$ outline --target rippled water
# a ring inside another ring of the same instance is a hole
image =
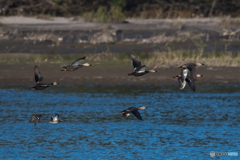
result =
[[[240,86],[236,85],[217,85],[213,86],[209,85],[198,86],[197,91],[193,93],[188,87],[183,91],[179,91],[176,86],[64,86],[52,87],[42,91],[35,91],[29,90],[30,86],[14,86],[0,86],[0,124],[1,128],[0,133],[0,159],[37,159],[41,158],[74,159],[210,159],[210,151],[220,152],[231,151],[235,151],[239,153],[240,143],[240,129],[239,125],[240,119],[240,112],[239,108],[240,100]],[[129,107],[139,107],[143,105],[150,108],[140,111],[143,121],[138,120],[134,115],[130,115],[127,119],[122,116],[121,111]],[[32,114],[42,114],[46,114],[36,126],[29,121]],[[47,123],[55,113],[58,113],[64,122],[56,124],[49,124]]]

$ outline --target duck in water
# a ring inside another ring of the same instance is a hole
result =
[[[63,120],[59,120],[59,114],[55,113],[55,116],[51,117],[51,121],[50,121],[47,123],[56,124],[60,122],[63,122]]]

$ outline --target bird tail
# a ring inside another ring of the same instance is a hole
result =
[[[202,77],[204,76],[200,74],[196,74],[197,79],[198,78]]]
[[[50,84],[52,85],[59,85],[61,83],[54,82],[52,83]]]
[[[155,72],[159,72],[154,69],[148,71],[154,73]]]

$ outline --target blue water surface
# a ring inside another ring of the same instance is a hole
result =
[[[240,157],[210,157],[210,151],[221,152],[236,152],[240,153],[240,129],[239,125],[240,121],[240,86],[236,85],[227,86],[215,85],[198,86],[198,90],[194,92],[187,88],[183,91],[179,91],[176,86],[67,86],[51,87],[41,91],[35,91],[29,90],[29,86],[21,86],[14,85],[10,86],[1,86],[0,93],[0,159],[39,159],[43,158],[52,159],[199,159],[240,159]],[[139,111],[144,121],[138,120],[132,113],[128,118],[122,117],[121,111],[130,107],[139,107],[144,106],[150,107],[148,109]],[[36,126],[29,121],[32,114],[46,114]],[[65,121],[57,124],[47,123],[56,112]]]

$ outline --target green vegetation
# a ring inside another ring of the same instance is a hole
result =
[[[103,6],[100,6],[96,12],[92,11],[90,12],[86,12],[82,14],[82,17],[89,21],[105,23],[116,22],[121,22],[125,20],[125,16],[122,12],[120,7],[116,6],[111,6],[111,8],[108,12],[107,7]]]
[[[209,66],[214,66],[218,67],[223,66],[231,66],[235,67],[240,66],[240,52],[204,52],[200,55],[199,52],[191,50],[181,50],[177,51],[162,52],[146,53],[134,53],[140,59],[142,63],[150,67],[154,67],[156,68],[160,67],[164,68],[175,67],[188,62],[201,62],[206,64]],[[0,63],[15,64],[21,63],[28,64],[44,63],[57,64],[69,64],[78,58],[87,55],[79,54],[0,54]],[[112,65],[117,66],[123,65],[125,64],[129,64],[131,60],[129,54],[123,53],[116,54],[110,53],[99,53],[97,54],[88,54],[87,57],[88,62],[97,63],[102,66],[109,66],[110,63],[112,68]]]

